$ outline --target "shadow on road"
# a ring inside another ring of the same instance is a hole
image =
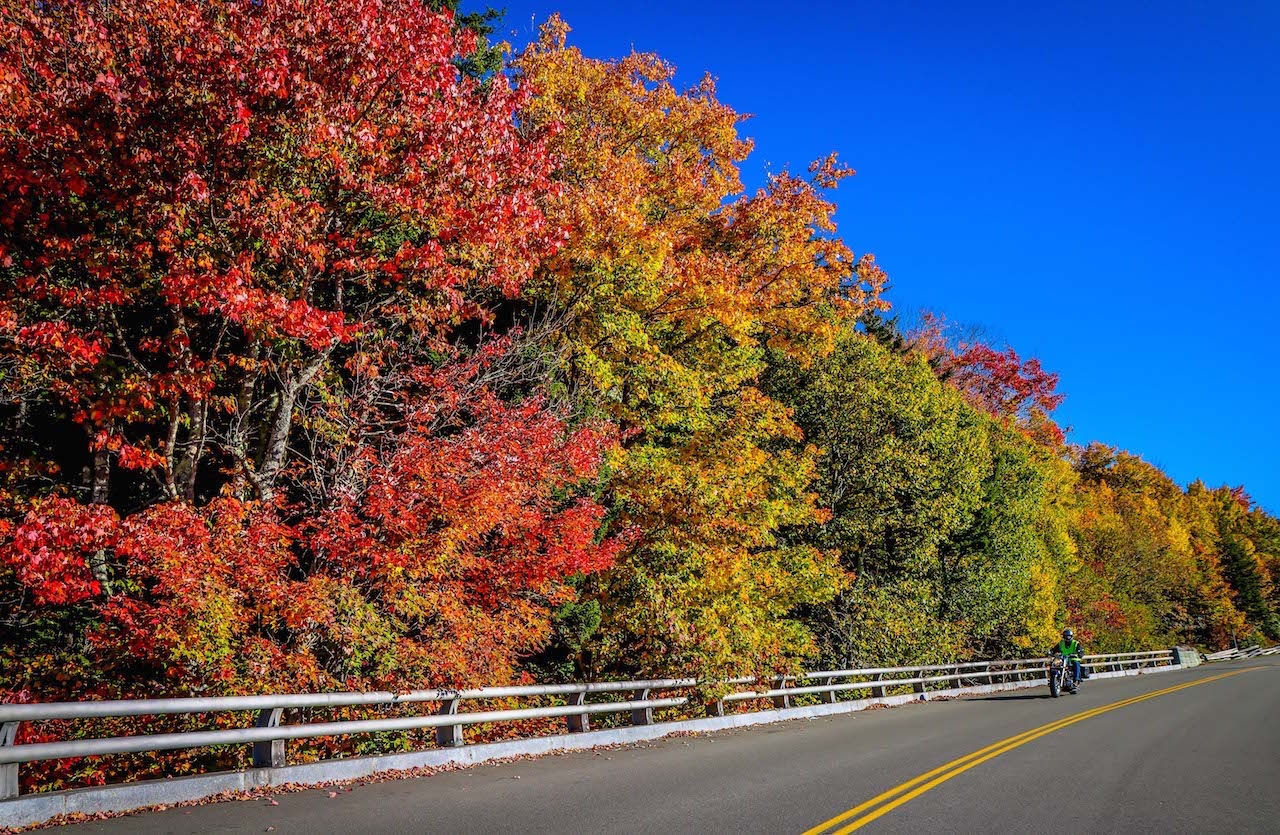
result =
[[[1000,696],[995,696],[973,697],[970,701],[999,701],[1022,700],[1031,700],[1050,699],[1055,698],[1047,692],[1046,693]]]

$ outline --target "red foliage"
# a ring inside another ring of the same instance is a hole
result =
[[[560,237],[537,208],[549,185],[550,160],[537,136],[522,136],[514,116],[529,98],[497,75],[484,86],[458,72],[454,63],[474,47],[474,34],[454,27],[451,15],[426,13],[420,0],[364,0],[182,3],[175,0],[122,0],[113,3],[19,4],[0,18],[0,113],[0,327],[15,331],[27,374],[89,430],[132,440],[126,467],[164,469],[171,498],[192,493],[177,444],[211,452],[212,420],[243,423],[277,395],[270,379],[287,383],[355,335],[410,312],[417,326],[443,340],[456,322],[488,314],[478,298],[486,292],[514,294]],[[249,440],[218,430],[226,454],[241,455]],[[272,462],[253,484],[267,496],[280,469]],[[255,377],[252,399],[235,397]],[[246,470],[263,466],[241,457]]]
[[[0,562],[14,569],[19,582],[31,592],[33,605],[42,606],[75,604],[99,593],[98,583],[90,575],[88,561],[91,555],[114,545],[118,536],[118,521],[112,508],[101,505],[85,505],[62,498],[49,498],[39,503],[13,531],[12,537],[0,551]]]
[[[571,430],[536,398],[517,405],[504,404],[484,389],[472,393],[436,392],[414,415],[392,451],[369,461],[360,490],[346,493],[314,521],[310,539],[324,571],[358,584],[369,596],[415,624],[416,642],[404,642],[395,650],[409,665],[432,670],[433,680],[456,682],[510,679],[514,657],[544,642],[549,626],[540,600],[559,603],[566,599],[565,577],[597,571],[611,564],[621,540],[596,541],[604,508],[587,498],[566,502],[560,496],[566,488],[594,475],[605,449],[614,440],[602,425]],[[432,431],[442,423],[456,425],[455,433]]]
[[[1034,409],[1048,414],[1061,404],[1064,396],[1056,392],[1058,374],[1044,371],[1038,359],[1022,360],[1011,347],[1000,352],[984,344],[975,344],[952,356],[948,364],[949,378],[975,405],[993,415],[1012,418],[1026,418]]]
[[[978,340],[955,340],[944,318],[926,313],[920,328],[910,336],[914,347],[929,357],[938,376],[959,390],[969,403],[995,417],[1016,423],[1034,437],[1050,445],[1060,445],[1064,439],[1061,429],[1048,417],[1065,399],[1057,390],[1058,374],[1045,371],[1037,358],[1022,359],[1010,346],[1000,351]]]
[[[513,345],[490,337],[494,308],[519,292],[538,262],[563,240],[539,209],[553,189],[545,137],[516,118],[531,96],[499,74],[482,83],[459,72],[475,36],[417,0],[115,1],[109,3],[15,4],[0,23],[0,337],[0,386],[54,441],[40,448],[27,431],[0,439],[0,488],[22,494],[0,517],[0,585],[23,603],[14,623],[52,623],[65,639],[46,653],[0,640],[5,672],[39,698],[489,682],[513,678],[517,660],[545,642],[552,610],[570,595],[567,579],[611,564],[617,540],[598,538],[604,511],[587,491],[614,436],[607,425],[570,426],[525,377],[488,378]],[[91,577],[90,562],[113,581],[109,599]]]
[[[1240,509],[1246,513],[1250,511],[1254,504],[1252,497],[1248,494],[1243,485],[1239,485],[1230,489],[1229,493],[1230,497]]]

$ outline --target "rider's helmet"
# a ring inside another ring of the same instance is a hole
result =
[[[1062,636],[1064,640],[1069,642],[1073,640],[1073,632],[1069,627],[1063,631]]]

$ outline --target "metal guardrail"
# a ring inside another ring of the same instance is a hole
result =
[[[1264,648],[1257,644],[1243,649],[1235,648],[1205,655],[1206,661],[1211,662],[1234,660],[1280,654],[1280,645]]]
[[[1156,666],[1158,662],[1168,659],[1172,663],[1176,656],[1174,650],[1160,650],[1156,651],[1102,654],[1084,656],[1082,667],[1097,672],[1119,671],[1131,667],[1135,667],[1139,669],[1149,666]]]
[[[592,715],[629,713],[632,725],[653,725],[653,710],[688,705],[689,696],[650,697],[655,692],[686,690],[699,685],[695,679],[654,679],[616,682],[494,687],[461,690],[431,689],[406,692],[352,692],[13,704],[0,704],[0,801],[17,798],[19,764],[66,758],[187,749],[230,744],[251,744],[253,767],[283,767],[286,763],[286,740],[435,728],[437,746],[452,747],[464,745],[463,727],[469,725],[564,717],[569,732],[588,732]],[[775,708],[791,708],[796,698],[816,696],[821,703],[835,704],[842,694],[868,690],[872,698],[883,698],[888,688],[909,687],[924,698],[933,690],[1041,678],[1045,673],[1045,658],[915,666],[821,671],[775,678],[765,690],[737,690],[706,705],[707,716],[723,716],[727,704],[769,698]],[[16,744],[19,727],[24,722],[143,716],[255,712],[254,727]],[[281,724],[285,709],[363,706],[387,708],[423,703],[439,705],[431,714],[342,721]],[[1173,651],[1163,651],[1085,656],[1083,666],[1095,670],[1140,669],[1176,663]],[[459,712],[463,702],[563,696],[567,705]],[[628,700],[587,703],[588,695],[628,693]],[[756,677],[743,677],[719,683],[732,686],[758,684]]]

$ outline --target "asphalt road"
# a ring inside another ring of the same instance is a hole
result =
[[[1046,688],[893,708],[664,741],[602,752],[563,755],[354,787],[330,799],[328,789],[278,795],[270,800],[217,803],[66,827],[71,832],[120,833],[459,833],[802,833],[949,763],[954,764],[822,829],[830,834],[861,822],[860,832],[1107,832],[1204,833],[1280,832],[1280,658],[1214,664],[1183,672],[1086,682],[1078,696],[1050,699]],[[970,759],[961,759],[1009,738],[1016,738]],[[1050,722],[1077,719],[1056,729]]]

